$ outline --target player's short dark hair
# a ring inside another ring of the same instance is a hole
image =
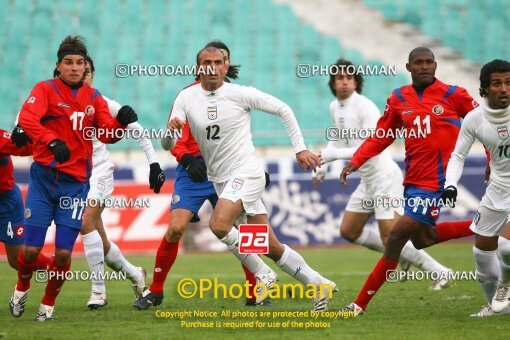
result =
[[[94,63],[91,57],[87,55],[85,58],[86,62],[90,65],[91,73],[94,73],[95,71]]]
[[[503,73],[510,72],[510,63],[507,61],[499,59],[496,59],[486,64],[481,68],[480,75],[480,84],[479,93],[482,98],[488,95],[487,89],[490,85],[490,79],[492,73]]]
[[[360,94],[362,93],[363,83],[363,79],[362,75],[357,72],[354,74],[354,78],[356,82],[356,92]],[[354,64],[350,61],[341,58],[336,61],[337,62],[331,66],[335,65],[339,67],[338,69],[339,71],[341,66],[344,70],[347,66],[354,66]],[[332,73],[331,71],[328,84],[331,91],[334,96],[336,97],[336,91],[334,87],[335,80],[336,74]]]
[[[229,61],[231,58],[231,53],[229,49],[226,44],[221,41],[210,41],[205,47],[205,48],[210,47],[214,47],[218,49],[222,49],[227,51]],[[239,69],[241,65],[232,65],[232,63],[227,71],[226,80],[228,81],[231,79],[237,79],[238,77]]]
[[[61,62],[64,57],[69,54],[80,55],[84,57],[85,59],[88,54],[88,51],[85,43],[85,39],[82,36],[78,35],[76,36],[69,36],[65,37],[61,43],[57,52],[57,62]],[[59,76],[60,73],[56,68],[53,73],[53,75],[55,78]]]

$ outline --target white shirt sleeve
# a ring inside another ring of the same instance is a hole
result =
[[[128,125],[127,128],[131,130],[136,130],[139,132],[135,135],[139,135],[141,137],[136,139],[140,146],[143,152],[144,152],[149,163],[150,164],[158,162],[154,148],[150,139],[144,134],[144,129],[137,121]],[[122,106],[116,101],[103,96],[107,103],[110,111],[110,114],[114,117],[116,117],[119,111]]]
[[[327,163],[338,160],[350,160],[353,156],[357,149],[357,147],[346,148],[342,148],[332,147],[328,142],[328,146],[324,149],[321,150],[321,156],[324,162]]]
[[[452,186],[457,187],[458,182],[462,174],[465,159],[475,140],[477,127],[476,124],[475,115],[467,115],[462,124],[460,132],[454,150],[448,163],[446,175],[445,187]]]
[[[288,105],[275,97],[251,87],[243,87],[244,98],[244,104],[251,109],[255,109],[276,115],[279,117],[291,139],[295,154],[296,153],[306,150],[306,145],[293,111]]]

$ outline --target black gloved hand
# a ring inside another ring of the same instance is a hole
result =
[[[138,119],[136,112],[129,106],[127,105],[123,105],[120,109],[116,117],[119,123],[123,126],[127,126],[128,124],[136,122]]]
[[[455,207],[455,203],[457,198],[457,188],[451,185],[444,189],[442,194],[441,197],[441,201],[444,207]]]
[[[266,189],[269,185],[270,183],[270,176],[266,171],[265,174],[265,187]]]
[[[17,125],[12,132],[11,139],[11,140],[17,147],[21,147],[25,146],[28,142],[32,142],[32,141],[20,125]]]
[[[205,165],[201,161],[191,154],[186,154],[182,156],[181,161],[180,162],[188,173],[192,181],[197,183],[202,182],[207,179],[207,170]]]
[[[155,163],[150,164],[150,173],[149,177],[150,189],[154,189],[154,193],[159,193],[161,188],[163,185],[166,179],[164,174],[161,168],[159,163],[155,162]]]
[[[50,151],[54,154],[56,162],[61,163],[68,161],[71,155],[71,152],[63,140],[58,139],[54,139],[47,146]]]

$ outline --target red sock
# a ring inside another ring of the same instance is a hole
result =
[[[53,258],[48,271],[48,277],[50,278],[46,286],[45,293],[42,299],[41,303],[45,305],[51,306],[55,306],[55,301],[60,292],[63,285],[65,281],[65,275],[70,269],[71,265],[70,261],[67,265],[59,265]]]
[[[37,258],[36,261],[36,267],[34,267],[38,270],[48,270],[50,265],[51,265],[52,260],[53,259],[49,257],[41,253],[40,253]]]
[[[30,287],[30,282],[33,272],[36,268],[36,261],[31,262],[27,262],[27,261],[22,250],[19,255],[17,260],[18,266],[18,279],[16,287],[16,290],[21,291],[27,291]]]
[[[469,228],[472,222],[473,221],[456,221],[454,222],[443,222],[436,225],[436,229],[438,238],[438,243],[439,243],[452,239],[462,238],[468,236],[475,234]]]
[[[163,294],[163,287],[168,273],[176,259],[178,251],[179,246],[179,242],[172,243],[168,242],[164,236],[157,251],[154,270],[153,275],[153,281],[150,287],[150,291],[156,294]]]
[[[246,302],[248,303],[252,303],[256,301],[255,291],[256,281],[255,276],[248,269],[245,265],[242,265],[245,274],[245,278],[249,286],[248,295],[247,297],[246,295]]]
[[[356,304],[365,310],[368,304],[378,290],[384,283],[387,277],[387,271],[393,271],[397,266],[399,262],[394,262],[387,259],[383,256],[378,262],[374,269],[371,273],[368,278],[355,301]]]

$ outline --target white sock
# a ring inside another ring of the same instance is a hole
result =
[[[499,237],[498,242],[498,256],[500,264],[501,274],[501,278],[503,281],[510,282],[510,240],[503,237]]]
[[[408,241],[402,250],[401,254],[401,258],[408,261],[415,266],[425,271],[444,272],[450,270],[442,265],[434,259],[427,253],[423,250],[419,250],[415,248],[412,242]]]
[[[479,249],[474,246],[473,251],[474,256],[476,265],[476,276],[479,281],[484,292],[486,298],[489,303],[491,303],[494,294],[497,286],[498,278],[500,277],[501,271],[498,261],[496,253],[498,251],[484,251]]]
[[[109,239],[111,246],[109,251],[105,257],[105,261],[108,266],[114,270],[126,273],[127,278],[131,280],[132,284],[138,282],[142,279],[142,275],[139,269],[127,261],[116,244]]]
[[[87,262],[89,266],[91,274],[92,287],[92,291],[99,293],[106,293],[105,284],[103,279],[104,277],[104,256],[103,245],[102,240],[97,230],[94,231],[82,236],[82,239]]]
[[[362,231],[361,235],[353,242],[356,244],[361,245],[370,249],[375,250],[380,252],[384,252],[384,246],[381,239],[379,230],[377,229],[365,227]]]
[[[259,273],[259,272],[271,270],[269,266],[266,265],[259,255],[251,254],[240,254],[238,250],[238,231],[236,228],[232,227],[229,233],[224,237],[220,241],[225,244],[235,257],[239,259],[241,263],[247,267],[249,271],[255,275]]]
[[[323,283],[323,278],[314,270],[308,266],[303,257],[286,245],[284,245],[285,250],[281,258],[276,263],[282,270],[302,283],[306,285],[311,284],[319,285],[319,284]]]

